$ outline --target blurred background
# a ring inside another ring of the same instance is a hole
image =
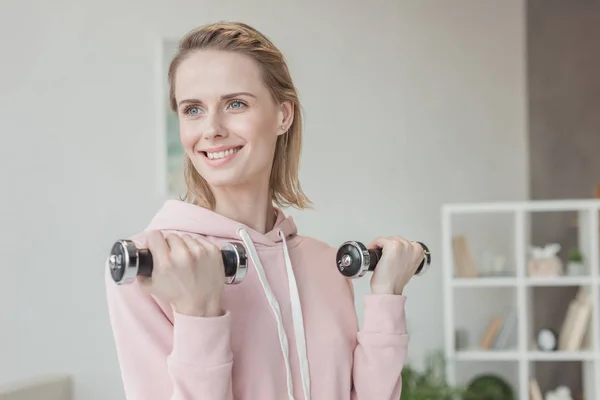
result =
[[[427,275],[412,280],[407,291],[407,318],[411,338],[406,369],[406,399],[410,400],[410,374],[428,375],[428,357],[441,352],[449,385],[509,385],[517,399],[535,398],[537,386],[544,397],[564,384],[575,399],[600,399],[599,251],[600,143],[600,3],[588,0],[302,1],[178,1],[2,0],[0,7],[0,131],[3,139],[0,148],[0,399],[93,400],[124,400],[107,310],[104,285],[104,261],[114,241],[144,229],[165,198],[177,197],[177,147],[169,146],[174,127],[165,106],[166,63],[176,41],[192,27],[219,20],[237,20],[251,24],[270,37],[285,54],[300,95],[306,120],[301,170],[302,183],[316,209],[302,212],[290,210],[302,234],[316,237],[336,246],[347,240],[370,240],[373,236],[397,234],[429,244],[434,261]],[[362,294],[369,293],[368,279],[356,281],[356,309],[362,321]],[[556,348],[540,336],[567,343]],[[554,242],[561,246],[558,252],[543,247]]]

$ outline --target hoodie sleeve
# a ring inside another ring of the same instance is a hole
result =
[[[174,313],[172,322],[152,296],[145,294],[136,283],[129,285],[116,285],[106,271],[106,288],[109,316],[117,353],[121,375],[127,400],[196,400],[200,398],[208,400],[233,400],[231,374],[233,362],[233,356],[230,346],[231,316],[228,312],[224,316],[212,318],[194,317]]]
[[[402,371],[407,357],[408,336],[406,328],[405,303],[407,298],[403,295],[385,295],[369,294],[364,296],[364,319],[362,328],[357,333],[357,346],[354,352],[352,400],[396,400],[400,399],[402,388]]]

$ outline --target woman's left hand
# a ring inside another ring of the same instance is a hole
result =
[[[367,247],[371,249],[378,247],[382,249],[382,255],[373,274],[370,283],[372,294],[388,294],[401,295],[406,285],[414,275],[425,256],[425,252],[423,248],[419,243],[409,241],[401,237],[398,236],[394,237],[379,237],[373,240]]]

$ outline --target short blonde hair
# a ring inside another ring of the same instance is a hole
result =
[[[238,22],[219,22],[199,27],[187,33],[179,43],[177,52],[170,64],[168,72],[170,108],[177,114],[177,105],[174,85],[176,71],[181,62],[192,52],[205,49],[229,51],[245,54],[255,60],[261,69],[264,82],[276,102],[290,101],[294,107],[294,119],[286,134],[280,135],[277,139],[269,186],[272,202],[281,207],[292,206],[299,209],[311,207],[311,202],[304,193],[300,184],[298,174],[302,143],[302,126],[301,107],[298,95],[283,55],[268,38],[247,24]],[[206,180],[200,175],[187,155],[184,155],[184,173],[187,189],[184,200],[213,210],[215,206],[215,198]]]

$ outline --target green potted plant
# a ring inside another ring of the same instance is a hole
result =
[[[402,373],[402,389],[401,400],[452,400],[462,395],[466,392],[460,388],[451,387],[446,381],[445,376],[445,360],[442,351],[436,351],[427,356],[424,369],[420,371],[408,364],[404,366]]]
[[[580,276],[585,274],[585,266],[583,262],[583,256],[581,252],[578,248],[572,248],[568,254],[567,273],[570,276]]]
[[[401,400],[515,400],[514,392],[503,379],[492,374],[482,374],[475,377],[467,387],[449,385],[445,378],[445,358],[441,351],[432,352],[426,359],[425,368],[420,372],[407,363],[402,372],[402,387]]]

